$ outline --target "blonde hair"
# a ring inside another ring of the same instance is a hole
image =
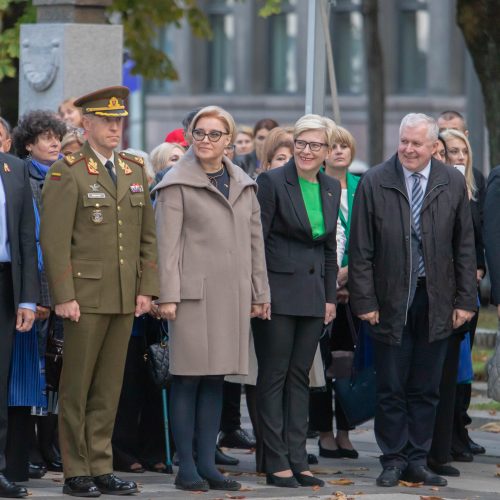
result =
[[[454,129],[446,129],[441,131],[440,135],[444,140],[446,144],[446,149],[448,153],[449,147],[447,141],[451,139],[459,139],[463,141],[466,146],[468,150],[468,158],[465,167],[465,176],[467,187],[469,193],[469,197],[476,201],[477,187],[475,183],[473,172],[472,168],[473,168],[472,152],[470,143],[466,135],[462,132],[458,130]]]
[[[233,142],[235,136],[236,126],[233,118],[231,114],[224,109],[218,106],[208,106],[203,108],[196,114],[191,123],[189,127],[189,135],[192,136],[192,132],[196,127],[197,122],[204,117],[210,117],[217,118],[225,124],[227,130],[226,131],[229,135],[231,143]]]
[[[351,154],[351,161],[354,160],[356,152],[356,142],[353,136],[348,130],[341,126],[337,126],[337,138],[335,139],[334,144],[338,144],[347,146],[350,150]]]
[[[261,167],[263,171],[269,170],[271,161],[279,148],[284,147],[288,147],[293,155],[293,127],[275,127],[269,131],[269,133],[264,141],[262,152],[262,165]]]
[[[330,149],[336,141],[337,133],[337,126],[334,121],[326,117],[315,114],[307,114],[298,119],[294,126],[294,131],[293,136],[294,140],[298,138],[298,136],[305,132],[312,130],[322,130],[325,134],[326,143]]]
[[[164,169],[167,165],[168,161],[174,150],[174,149],[178,149],[182,151],[186,151],[181,144],[177,143],[170,143],[164,142],[153,149],[150,154],[149,157],[154,173],[155,174]]]
[[[254,139],[254,135],[253,130],[252,128],[248,126],[242,125],[243,126],[238,126],[235,136],[236,136],[239,134],[243,134],[249,136],[252,140]]]

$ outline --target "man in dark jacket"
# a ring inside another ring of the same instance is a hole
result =
[[[379,486],[395,486],[400,478],[429,485],[445,486],[445,479],[432,473],[425,465],[432,438],[436,408],[439,398],[439,386],[447,344],[445,340],[453,331],[471,318],[476,308],[476,268],[473,229],[465,180],[459,172],[431,158],[437,139],[438,129],[434,119],[422,114],[408,114],[401,122],[397,155],[367,172],[359,184],[353,208],[350,242],[350,262],[349,277],[352,309],[360,318],[370,322],[374,340],[374,356],[377,375],[377,405],[375,419],[375,434],[382,453],[381,461],[383,471],[377,480]]]

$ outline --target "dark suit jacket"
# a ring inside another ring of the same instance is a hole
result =
[[[320,185],[326,234],[314,240],[301,190],[293,158],[285,166],[262,173],[256,180],[259,187],[257,196],[261,206],[261,214],[266,252],[266,260],[271,291],[272,313],[288,315],[322,317],[325,313],[325,302],[336,303],[336,286],[337,270],[336,247],[336,227],[341,191],[340,182],[321,172],[317,175]]]
[[[0,176],[5,190],[8,233],[11,255],[14,305],[17,312],[18,303],[37,303],[39,298],[39,291],[36,244],[35,239],[35,225],[32,193],[25,163],[11,155],[0,153]]]

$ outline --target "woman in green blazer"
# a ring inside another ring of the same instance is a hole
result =
[[[354,197],[360,178],[347,171],[355,156],[355,140],[351,133],[342,127],[338,127],[338,134],[339,140],[334,145],[325,163],[325,173],[335,178],[340,182],[342,190],[339,212],[339,218],[344,229],[346,240],[345,252],[337,278],[337,315],[332,327],[332,337],[324,339],[329,343],[328,350],[333,351],[339,350],[352,351],[353,347],[352,337],[349,328],[346,314],[350,314],[348,303],[349,295],[347,284],[348,280],[348,256],[350,221]],[[346,421],[344,414],[336,398],[335,401],[335,412],[337,436],[333,432],[332,381],[330,378],[327,382],[327,391],[319,392],[311,392],[310,397],[310,430],[319,431],[319,455],[328,458],[357,458],[358,454],[349,439],[349,426]],[[359,324],[359,319],[353,317],[356,328]]]

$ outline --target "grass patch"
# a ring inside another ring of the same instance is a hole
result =
[[[497,330],[498,328],[498,324],[497,307],[489,305],[491,306],[483,306],[480,308],[477,327],[482,329]]]
[[[475,381],[486,381],[486,371],[485,367],[487,362],[494,353],[494,349],[478,349],[473,346],[472,354],[472,358],[474,377]]]
[[[500,411],[500,402],[492,401],[484,403],[479,403],[471,404],[470,407],[471,409],[487,411]]]

